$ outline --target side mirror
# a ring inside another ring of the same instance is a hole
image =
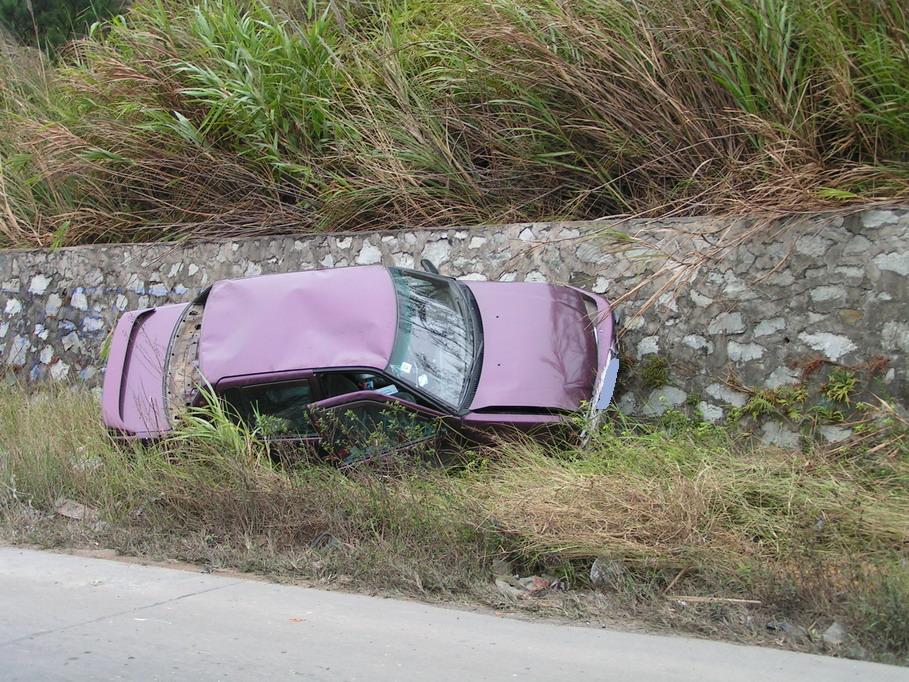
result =
[[[439,273],[437,268],[430,260],[426,259],[421,259],[420,264],[423,270],[431,274],[438,275]]]

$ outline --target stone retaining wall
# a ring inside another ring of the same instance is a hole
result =
[[[102,345],[121,311],[187,300],[216,279],[313,268],[382,263],[411,267],[423,257],[435,262],[443,273],[469,279],[566,282],[608,295],[623,315],[625,364],[632,370],[625,374],[619,404],[625,411],[650,416],[676,408],[716,422],[746,404],[753,392],[798,384],[814,372],[823,377],[839,365],[856,375],[861,390],[909,404],[909,379],[906,360],[909,342],[909,208],[891,208],[849,214],[792,217],[772,222],[707,218],[528,224],[325,236],[252,238],[212,243],[116,245],[0,253],[0,345],[7,374],[31,381],[49,379],[100,383]],[[765,438],[785,444],[798,435],[788,426],[772,421],[763,425]]]

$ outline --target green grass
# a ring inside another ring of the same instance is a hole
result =
[[[63,51],[55,61],[5,41],[0,54],[0,245],[59,245],[85,242],[509,221],[594,218],[616,214],[656,215],[837,206],[849,202],[905,199],[909,192],[909,59],[906,6],[898,0],[660,0],[655,2],[512,0],[377,0],[331,4],[315,0],[137,0],[129,10]]]
[[[276,462],[255,434],[231,426],[222,414],[195,415],[175,438],[150,446],[115,444],[100,426],[96,401],[85,391],[63,388],[38,392],[4,388],[0,400],[0,537],[45,545],[107,545],[129,554],[177,559],[430,599],[481,601],[499,608],[514,608],[492,588],[493,561],[506,559],[521,575],[544,572],[569,579],[572,589],[563,596],[523,607],[587,619],[603,617],[602,604],[586,583],[593,559],[605,555],[626,565],[627,584],[607,600],[612,617],[616,609],[653,627],[670,627],[748,641],[769,641],[763,621],[784,618],[821,630],[835,618],[849,631],[848,654],[899,662],[909,661],[909,619],[904,608],[909,594],[904,553],[909,531],[909,430],[891,414],[848,446],[791,453],[756,446],[714,426],[676,422],[668,429],[616,421],[597,431],[587,447],[545,445],[526,439],[505,441],[487,451],[463,453],[461,465],[447,469],[411,462],[341,471],[325,464]],[[729,605],[667,610],[667,594],[690,594],[760,600],[750,613]],[[98,509],[102,524],[79,524],[53,516],[58,499],[69,498]]]

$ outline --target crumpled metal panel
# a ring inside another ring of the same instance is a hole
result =
[[[388,362],[393,344],[396,324],[396,300],[391,277],[383,266],[370,266],[270,275],[218,282],[212,288],[203,314],[199,356],[202,373],[212,385],[226,377],[251,375],[263,373],[349,366],[384,368]]]
[[[172,304],[125,314],[118,324],[110,350],[109,361],[102,394],[102,400],[105,423],[112,427],[140,437],[157,435],[170,430],[171,426],[164,404],[163,376],[168,346],[174,327],[188,304]]]

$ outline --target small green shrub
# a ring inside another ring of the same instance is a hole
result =
[[[830,374],[823,388],[824,394],[829,400],[842,403],[849,405],[852,397],[857,390],[859,382],[854,373],[844,368],[836,368]]]
[[[730,411],[729,420],[734,421],[746,416],[756,419],[773,415],[796,422],[803,422],[806,417],[806,401],[808,401],[808,388],[804,382],[799,384],[783,386],[773,389],[768,389],[753,391],[744,405]]]
[[[667,361],[664,357],[656,355],[649,355],[640,363],[638,371],[643,385],[648,388],[658,388],[667,384],[669,379],[669,365]]]

